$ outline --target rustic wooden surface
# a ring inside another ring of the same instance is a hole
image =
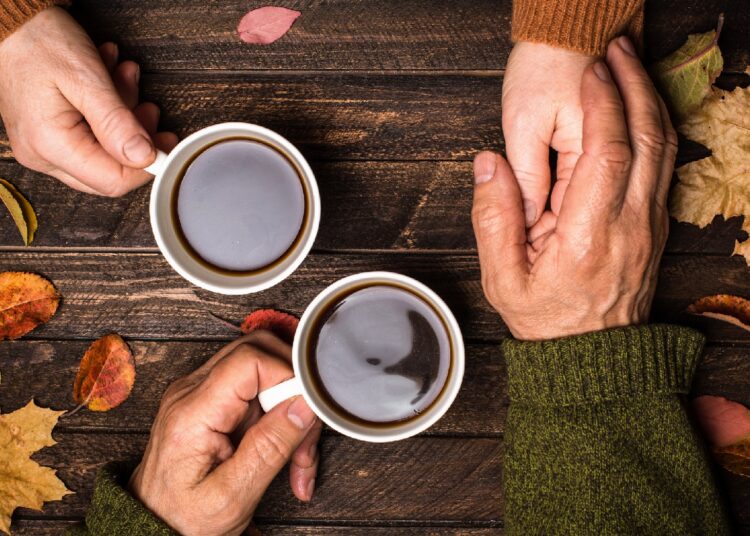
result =
[[[59,443],[34,457],[57,470],[75,494],[36,512],[21,509],[14,518],[15,535],[57,534],[83,516],[98,466],[111,459],[138,459],[162,393],[170,382],[194,369],[234,334],[207,313],[238,321],[253,308],[271,306],[300,314],[312,297],[335,279],[363,270],[388,269],[418,277],[439,292],[456,312],[467,340],[467,372],[463,391],[446,417],[422,436],[393,445],[377,446],[355,442],[326,429],[321,448],[323,459],[315,500],[307,506],[292,499],[283,474],[271,487],[258,512],[258,524],[266,536],[448,536],[486,536],[503,534],[501,485],[504,422],[508,403],[504,361],[496,345],[508,331],[483,298],[468,211],[471,203],[471,157],[482,148],[502,149],[500,97],[503,71],[510,48],[511,0],[327,0],[283,0],[275,3],[303,11],[292,32],[271,47],[252,47],[239,42],[234,31],[240,17],[260,1],[146,0],[77,0],[73,12],[98,41],[117,40],[124,56],[142,63],[144,96],[162,105],[164,124],[182,135],[221,120],[245,120],[269,126],[291,139],[308,157],[320,181],[324,215],[314,253],[287,282],[257,296],[226,298],[193,287],[175,275],[157,252],[147,219],[148,186],[121,199],[91,198],[17,165],[0,125],[0,177],[11,179],[34,203],[41,223],[34,247],[24,249],[8,217],[0,218],[0,269],[37,271],[50,278],[65,296],[56,318],[21,341],[0,343],[0,407],[7,412],[24,405],[33,395],[39,404],[62,409],[73,407],[71,384],[81,355],[91,340],[113,330],[128,338],[136,356],[138,377],[133,394],[124,405],[104,415],[83,411],[60,422],[54,436]],[[701,296],[722,291],[750,297],[750,271],[743,260],[730,255],[741,224],[737,218],[702,229],[673,222],[653,314],[655,320],[676,322],[701,328],[710,339],[691,394],[717,394],[750,405],[750,335],[731,326],[684,315],[684,306]],[[722,43],[727,70],[722,85],[748,84],[742,73],[750,60],[750,3],[746,0],[665,0],[648,2],[646,36],[649,58],[659,57],[679,46],[688,33],[712,29],[720,12],[727,14]],[[738,527],[750,527],[750,484],[719,471]],[[679,150],[681,163],[705,155],[705,149],[685,141]]]

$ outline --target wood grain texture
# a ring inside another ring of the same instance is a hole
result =
[[[148,433],[159,406],[162,395],[170,383],[196,369],[226,343],[220,342],[127,341],[136,359],[136,381],[129,399],[115,411],[102,413],[83,410],[60,421],[58,428],[97,431],[122,431]],[[0,391],[0,407],[6,412],[24,405],[33,392],[37,404],[58,409],[73,409],[76,405],[72,397],[72,384],[81,358],[90,341],[30,341],[22,340],[0,344],[0,367],[3,387]],[[507,387],[505,365],[498,345],[468,345],[464,387],[448,413],[430,430],[430,434],[492,435],[502,433],[507,409]]]
[[[162,396],[170,383],[194,370],[225,344],[217,342],[128,341],[136,360],[137,379],[130,398],[115,411],[103,413],[81,411],[60,421],[58,429],[69,430],[135,432],[148,433]],[[0,405],[6,412],[24,405],[33,392],[37,404],[58,409],[71,409],[76,406],[71,395],[73,380],[81,358],[90,341],[33,341],[21,340],[0,344],[0,367],[3,377],[3,387],[0,391]],[[428,431],[426,435],[494,436],[504,433],[508,402],[506,368],[499,345],[468,344],[467,349],[466,371],[461,392],[449,412]],[[708,347],[696,373],[692,395],[709,394],[727,397],[750,406],[750,350],[746,347]]]
[[[262,536],[501,536],[504,531],[499,527],[485,528],[441,527],[419,526],[415,527],[339,526],[301,526],[261,523],[257,523],[256,527],[260,530]],[[77,521],[38,520],[18,519],[13,521],[12,530],[13,536],[59,536],[68,528]]]
[[[148,70],[202,69],[377,70],[381,69],[494,70],[504,69],[511,46],[511,1],[477,0],[459,3],[448,0],[432,0],[427,4],[414,0],[333,0],[322,2],[315,0],[279,0],[276,4],[301,11],[303,15],[284,38],[268,47],[248,46],[239,40],[236,33],[237,23],[247,10],[264,5],[262,1],[227,0],[207,8],[200,0],[129,2],[125,0],[78,0],[73,11],[97,41],[113,40],[119,43],[125,55],[140,62]],[[652,57],[659,58],[681,45],[689,34],[714,28],[719,13],[724,12],[727,20],[722,45],[728,69],[742,72],[749,61],[745,30],[750,23],[750,7],[747,0],[717,0],[701,1],[662,0],[646,3],[646,40]]]
[[[380,249],[401,250],[454,250],[472,253],[476,250],[470,219],[473,189],[471,164],[467,162],[311,162],[321,190],[323,210],[316,248],[324,250]],[[41,222],[33,245],[57,247],[156,247],[150,225],[148,208],[150,187],[146,186],[123,198],[113,199],[90,196],[73,190],[55,180],[11,162],[0,162],[0,177],[9,178],[34,204]],[[671,253],[691,253],[731,255],[736,238],[746,236],[741,230],[741,217],[726,222],[718,219],[705,229],[672,221],[670,238],[665,251]],[[22,244],[17,230],[9,217],[0,217],[0,247]]]
[[[461,255],[391,253],[349,254],[316,254],[309,256],[298,271],[280,285],[256,295],[233,297],[217,295],[190,285],[174,272],[159,253],[53,253],[20,251],[0,253],[0,269],[37,272],[47,276],[63,295],[62,304],[54,319],[30,334],[31,338],[60,339],[74,338],[91,339],[113,330],[130,339],[225,339],[233,334],[210,316],[209,312],[238,321],[255,308],[273,306],[299,315],[316,295],[332,282],[351,274],[370,270],[385,270],[403,273],[423,281],[440,294],[456,315],[465,337],[471,340],[496,341],[508,333],[498,315],[485,300],[481,287],[478,263],[475,256]],[[750,278],[743,258],[668,256],[663,259],[655,302],[654,320],[684,323],[703,329],[712,341],[750,341],[750,333],[722,322],[684,315],[685,308],[696,299],[709,294],[730,293],[742,296],[750,296]]]
[[[368,520],[375,523],[392,520],[498,521],[502,516],[501,478],[502,442],[498,438],[414,438],[391,444],[369,444],[338,436],[327,436],[322,439],[320,446],[321,460],[314,499],[307,505],[296,500],[289,489],[287,471],[282,472],[268,490],[256,513],[264,521],[301,519],[310,520]],[[101,465],[112,460],[139,460],[146,445],[147,436],[143,434],[97,434],[55,433],[56,445],[42,450],[33,457],[41,463],[58,468],[58,475],[75,494],[66,496],[62,501],[47,503],[44,515],[82,516],[90,500],[95,473]],[[19,510],[19,515],[31,515],[33,511]]]

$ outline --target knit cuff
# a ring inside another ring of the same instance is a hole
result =
[[[620,35],[629,35],[640,48],[642,40],[643,16],[643,0],[513,0],[512,38],[514,42],[523,41],[539,42],[584,53],[589,55],[602,56],[610,40]]]
[[[127,534],[131,536],[176,536],[175,532],[125,490],[125,482],[132,472],[132,466],[121,463],[111,463],[104,466],[97,475],[93,497],[86,515],[86,525],[90,534]]]
[[[674,325],[648,325],[612,329],[548,341],[530,342],[507,340],[503,342],[503,351],[508,365],[509,393],[512,402],[544,406],[558,406],[595,403],[610,400],[628,398],[645,395],[687,394],[704,342],[704,337],[695,330]]]
[[[3,40],[38,13],[50,7],[57,5],[69,5],[71,0],[0,0],[0,41]]]

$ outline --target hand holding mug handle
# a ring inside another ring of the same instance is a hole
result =
[[[160,175],[164,169],[168,154],[162,151],[157,149],[156,152],[156,156],[153,162],[148,166],[142,169],[147,173],[156,176]]]
[[[293,397],[298,396],[303,394],[303,388],[301,382],[296,376],[267,389],[258,394],[258,400],[264,412],[268,413],[275,407],[285,401]]]

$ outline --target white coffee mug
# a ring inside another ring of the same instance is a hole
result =
[[[183,277],[195,285],[217,293],[229,295],[242,295],[261,291],[277,284],[290,275],[303,261],[311,249],[317,234],[320,218],[320,195],[313,172],[302,154],[287,140],[275,132],[257,125],[233,122],[214,125],[196,132],[185,138],[168,154],[158,151],[156,161],[145,170],[155,176],[150,199],[150,221],[157,245],[169,264]],[[172,207],[175,185],[185,166],[194,156],[213,143],[227,138],[245,138],[265,143],[283,154],[296,168],[305,192],[306,216],[299,236],[293,248],[281,260],[267,268],[248,273],[233,274],[211,269],[191,255],[180,238],[177,223],[172,216]]]
[[[418,434],[429,428],[447,412],[460,390],[465,368],[465,351],[459,326],[451,311],[439,296],[422,283],[404,275],[388,272],[369,272],[358,274],[339,280],[320,293],[306,309],[301,319],[294,338],[292,354],[292,361],[295,377],[261,392],[258,397],[262,408],[267,412],[280,403],[294,396],[302,395],[314,413],[328,425],[342,434],[363,441],[380,443],[401,440]],[[408,289],[427,302],[437,312],[446,328],[451,347],[451,365],[444,385],[436,400],[420,414],[405,421],[373,426],[347,419],[332,408],[328,402],[316,392],[308,365],[309,343],[318,317],[342,295],[351,290],[378,283],[395,285]]]

